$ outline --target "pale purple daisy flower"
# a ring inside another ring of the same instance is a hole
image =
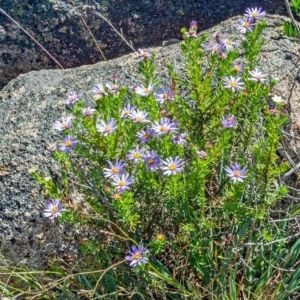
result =
[[[167,158],[166,160],[162,160],[162,164],[161,168],[163,172],[164,175],[168,176],[172,175],[176,175],[178,173],[183,171],[183,167],[184,163],[180,158],[176,156],[175,158]]]
[[[236,124],[237,123],[236,120],[235,120],[233,115],[230,115],[222,119],[222,123],[225,128],[233,128]]]
[[[236,163],[230,166],[231,167],[226,166],[225,171],[226,171],[226,175],[235,183],[238,181],[241,182],[243,182],[243,179],[247,177],[247,170],[245,166],[242,170],[239,163]]]
[[[85,108],[83,108],[82,111],[82,115],[85,116],[91,116],[96,110],[97,109],[93,109],[89,107]]]
[[[256,67],[253,71],[249,71],[249,73],[252,77],[248,79],[252,81],[263,82],[267,79],[264,78],[268,75],[261,73]]]
[[[234,61],[232,65],[233,70],[236,72],[240,73],[244,71],[245,67],[245,65],[241,63],[239,63],[235,61]]]
[[[231,88],[233,92],[240,90],[244,89],[243,88],[244,83],[242,82],[240,77],[229,76],[231,77],[225,77],[224,80],[224,87],[227,88]]]
[[[178,145],[180,144],[184,146],[188,145],[187,144],[187,142],[185,138],[186,138],[187,134],[188,133],[182,133],[180,134],[179,134],[172,136],[172,141],[173,143]]]
[[[108,119],[106,123],[104,120],[100,120],[100,124],[96,124],[96,130],[99,132],[104,133],[104,136],[108,136],[106,135],[113,133],[119,127],[116,124],[116,120],[114,119]]]
[[[127,251],[127,255],[125,258],[129,263],[130,261],[130,266],[134,267],[143,263],[147,263],[148,262],[148,258],[144,255],[148,254],[148,250],[144,247],[141,245],[138,246],[134,245],[132,246],[131,246],[130,250]]]
[[[138,162],[139,161],[144,157],[144,153],[146,150],[145,148],[141,148],[140,150],[139,146],[138,144],[134,150],[129,150],[129,154],[125,157],[128,158],[126,159],[133,160],[134,164],[136,165]]]
[[[145,49],[141,48],[139,48],[135,54],[134,53],[136,60],[137,58],[137,62],[143,61],[148,59],[152,58],[152,52],[154,51],[150,50],[146,51]]]
[[[134,109],[135,111],[135,106],[131,106],[130,102],[129,104],[128,102],[125,107],[122,109],[121,113],[121,117],[126,118],[128,118],[130,114]]]
[[[130,115],[129,113],[129,118],[133,120],[136,123],[146,123],[150,122],[147,118],[148,113],[144,112],[145,111],[135,110],[131,110]]]
[[[148,86],[148,87],[143,86],[145,85],[138,86],[136,87],[135,92],[140,95],[142,96],[146,96],[150,95],[154,87],[154,85],[150,82]]]
[[[63,131],[67,129],[70,129],[72,126],[72,117],[70,116],[65,117],[67,118],[63,117],[62,116],[61,120],[58,120],[54,123],[53,128],[59,131]]]
[[[111,161],[107,161],[108,165],[109,163],[109,168],[104,168],[104,171],[105,177],[112,178],[116,176],[122,175],[124,173],[125,165],[122,161],[117,159],[113,164]]]
[[[175,132],[178,130],[177,126],[174,126],[174,123],[168,118],[161,118],[159,122],[155,121],[153,126],[152,127],[153,130],[158,136],[169,133],[170,132]]]
[[[255,26],[255,22],[254,24],[253,19],[248,17],[246,21],[244,21],[241,19],[238,20],[237,24],[237,28],[240,32],[244,34],[248,32],[251,32],[252,31],[254,26]]]
[[[46,204],[44,209],[43,216],[50,219],[53,219],[61,215],[61,212],[65,210],[62,205],[61,200],[49,199]]]
[[[134,181],[132,177],[128,174],[123,174],[120,176],[113,177],[113,181],[112,184],[118,189],[123,191],[131,189],[130,188],[129,186],[134,183]]]
[[[154,132],[153,129],[148,126],[147,125],[146,130],[139,131],[136,136],[137,136],[138,140],[141,142],[145,143],[149,142],[152,137],[154,136]]]
[[[167,101],[171,101],[174,100],[174,96],[170,88],[168,87],[162,87],[155,93],[155,97],[156,101],[162,104]]]
[[[120,89],[122,87],[116,84],[105,83],[107,84],[105,85],[108,90],[109,90],[111,94],[116,94]]]
[[[78,142],[78,140],[74,139],[76,138],[70,135],[69,135],[65,137],[64,137],[63,141],[64,142],[59,144],[59,149],[60,151],[64,151],[68,154],[73,150]]]
[[[53,152],[57,150],[57,143],[55,142],[56,143],[52,143],[48,145],[47,150],[52,153]]]
[[[256,7],[254,8],[247,8],[246,10],[246,14],[243,14],[247,17],[254,19],[259,19],[263,18],[266,14],[266,12],[261,10],[263,9],[262,8],[258,8]]]
[[[98,95],[107,95],[107,93],[102,83],[97,84],[91,91],[95,94]]]
[[[205,46],[205,50],[211,53],[211,54],[216,53],[217,53],[220,48],[220,45],[216,43],[209,43],[209,44]]]
[[[153,150],[146,152],[144,162],[149,172],[150,171],[157,170],[161,161],[160,157],[158,156],[156,151]]]
[[[73,91],[69,93],[65,102],[65,104],[71,107],[72,108],[73,108],[75,103],[80,99],[78,98],[82,95],[80,94],[78,94],[74,91]]]
[[[225,48],[227,50],[225,51],[229,51],[232,50],[234,46],[235,46],[239,44],[237,42],[233,42],[231,39],[225,38],[227,39],[223,39],[221,42],[221,48]]]

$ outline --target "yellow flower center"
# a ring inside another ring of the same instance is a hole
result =
[[[104,131],[107,132],[111,131],[111,127],[107,125],[106,127],[105,125]]]
[[[244,28],[247,28],[251,25],[247,22],[244,23]]]
[[[235,69],[233,70],[238,72],[240,69],[241,68],[237,65],[235,65],[233,69]]]
[[[65,146],[67,147],[71,147],[72,146],[72,142],[69,140],[65,142]]]
[[[126,182],[124,181],[120,181],[119,184],[121,187],[122,187],[126,185]]]
[[[163,96],[164,99],[168,99],[168,95],[169,97],[168,93],[164,93]]]
[[[233,81],[231,81],[230,84],[231,87],[236,87],[237,85],[237,83]]]
[[[148,158],[148,164],[151,165],[155,162],[154,161],[151,157],[149,160]]]
[[[157,235],[157,239],[159,240],[163,240],[164,239],[164,235],[160,233]]]
[[[141,254],[139,253],[135,253],[133,256],[134,260],[139,260],[141,258]]]
[[[58,207],[56,206],[54,206],[51,211],[53,215],[54,214],[58,212]]]
[[[169,167],[170,170],[173,171],[176,169],[176,165],[174,164],[170,164]]]
[[[227,45],[232,45],[232,41],[228,40],[226,42]]]
[[[122,197],[121,196],[119,193],[115,193],[117,194],[114,194],[114,198],[117,200],[118,200]]]
[[[145,94],[149,94],[149,92],[150,92],[148,88],[145,88],[144,91]]]
[[[218,48],[215,44],[213,47],[212,45],[212,50],[215,51],[219,50],[218,49]]]
[[[127,109],[125,112],[124,110],[124,115],[129,115],[130,113],[129,109],[128,111]]]
[[[112,173],[115,174],[117,174],[119,172],[119,168],[115,167],[112,168]]]
[[[65,122],[61,124],[61,127],[64,129],[68,128],[68,124]]]
[[[238,178],[239,176],[240,178],[240,171],[235,171],[234,173],[234,177]]]
[[[136,119],[137,122],[142,122],[143,118],[141,116],[137,116]]]
[[[135,152],[133,155],[133,157],[137,159],[138,158],[140,157],[140,153],[139,152]]]
[[[150,138],[150,134],[149,133],[145,133],[144,136],[145,140],[146,139]]]
[[[162,125],[160,129],[161,132],[163,132],[167,131],[167,127],[164,125]]]
[[[254,12],[253,14],[252,12],[252,17],[255,18],[259,17],[258,16],[258,13]]]

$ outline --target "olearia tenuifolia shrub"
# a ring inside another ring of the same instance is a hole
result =
[[[275,265],[279,263],[276,259],[283,253],[280,244],[271,241],[287,237],[288,231],[273,224],[271,209],[287,193],[287,189],[277,183],[278,175],[287,170],[287,165],[280,162],[278,154],[281,126],[288,120],[279,97],[269,98],[275,82],[259,63],[258,56],[265,41],[262,34],[267,22],[262,20],[265,14],[260,8],[248,8],[244,19],[238,21],[236,39],[218,35],[208,41],[207,34],[197,34],[197,22],[192,21],[189,29],[184,28],[181,49],[186,72],[179,75],[169,63],[170,82],[162,82],[155,72],[155,52],[139,49],[136,54],[137,71],[144,76],[144,81],[130,86],[123,86],[117,73],[108,84],[100,83],[90,89],[96,99],[94,108],[86,106],[78,91],[69,92],[66,101],[67,115],[56,121],[53,127],[62,133],[61,139],[49,147],[50,154],[63,166],[60,186],[42,176],[34,174],[35,178],[44,185],[47,201],[43,217],[58,220],[88,226],[93,231],[100,232],[100,236],[85,240],[82,246],[83,257],[77,263],[84,272],[73,278],[72,286],[78,285],[78,290],[85,289],[87,299],[103,296],[113,299],[124,296],[133,299],[231,299],[257,299],[256,295],[272,296],[276,287],[269,285],[275,272],[269,269],[268,259]],[[75,206],[68,201],[71,184],[85,196],[85,201]],[[271,243],[277,250],[262,245]]]

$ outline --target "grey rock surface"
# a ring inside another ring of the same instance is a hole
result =
[[[44,268],[48,257],[52,255],[54,251],[59,255],[63,255],[78,249],[78,244],[84,233],[80,229],[43,219],[41,214],[44,203],[39,186],[33,181],[29,174],[30,169],[37,169],[44,172],[47,176],[58,174],[58,168],[46,150],[48,142],[56,140],[57,135],[52,128],[53,122],[60,118],[65,109],[64,101],[68,92],[73,90],[84,91],[86,101],[92,101],[90,89],[100,82],[106,83],[111,80],[113,74],[118,72],[122,84],[130,85],[134,83],[141,84],[141,78],[136,74],[137,64],[132,54],[109,61],[67,70],[52,70],[32,71],[13,80],[0,92],[0,218],[0,250],[2,254],[16,262],[25,265],[38,268]],[[291,126],[290,133],[299,137],[300,130],[299,111],[300,105],[299,66],[300,46],[298,41],[282,35],[277,25],[283,22],[285,17],[274,15],[267,18],[268,26],[264,34],[267,40],[260,57],[260,69],[272,78],[277,78],[278,84],[272,93],[283,97],[289,104],[291,119]],[[156,59],[157,71],[164,82],[169,80],[167,70],[165,66],[167,62],[172,62],[180,73],[184,70],[178,43],[167,47],[158,47],[154,49],[157,53]],[[237,16],[207,30],[212,41],[215,34],[219,33],[223,36],[233,36],[240,37],[235,28]],[[79,196],[74,194],[74,198]]]
[[[269,13],[285,14],[286,10],[284,0],[259,0],[253,1],[241,0],[106,0],[0,0],[0,7],[18,22],[48,50],[65,68],[69,68],[98,62],[103,59],[100,53],[83,23],[79,14],[84,18],[104,53],[107,59],[116,58],[132,51],[99,15],[101,14],[110,20],[117,30],[121,30],[128,41],[132,42],[134,48],[162,45],[162,41],[172,38],[180,38],[180,30],[183,26],[187,26],[191,20],[198,20],[200,30],[209,28],[233,16],[243,13],[248,6],[260,6]],[[53,68],[58,66],[20,29],[0,12],[0,90],[12,79],[18,75],[29,71]],[[71,3],[75,2],[76,10]]]

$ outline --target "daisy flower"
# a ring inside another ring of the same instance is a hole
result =
[[[50,219],[53,219],[61,215],[61,212],[65,210],[62,205],[61,200],[59,200],[49,199],[46,204],[44,209],[43,216]]]
[[[155,121],[153,126],[152,124],[152,128],[153,130],[158,136],[169,133],[170,132],[175,132],[178,130],[177,127],[174,122],[170,122],[172,121],[168,118],[162,118],[160,121],[160,122]]]
[[[130,103],[126,103],[128,104],[122,109],[121,113],[121,117],[126,118],[128,118],[132,111],[135,110],[135,107],[130,105]]]
[[[150,171],[157,170],[159,165],[161,161],[160,157],[158,156],[156,151],[152,150],[150,152],[148,151],[145,155],[144,162],[146,166],[148,171]]]
[[[167,158],[166,160],[162,160],[162,164],[161,168],[163,172],[164,175],[168,176],[172,175],[176,175],[178,173],[183,171],[183,167],[184,163],[180,158],[176,156],[175,158]]]
[[[172,136],[172,141],[173,143],[178,145],[180,144],[184,146],[188,145],[187,144],[187,142],[185,138],[186,138],[187,134],[188,133],[183,133],[176,135]]]
[[[273,102],[277,103],[281,103],[284,102],[284,101],[281,96],[274,95],[272,98]]]
[[[102,83],[97,84],[91,91],[95,94],[98,95],[107,95],[107,93]]]
[[[233,49],[234,47],[235,46],[239,44],[235,42],[234,42],[230,39],[223,39],[221,42],[221,48],[225,48],[227,52],[228,51],[229,51]]]
[[[131,246],[130,250],[127,251],[127,256],[124,258],[130,263],[129,265],[133,267],[143,264],[148,262],[148,258],[144,255],[148,254],[148,250],[144,247],[141,245],[138,246],[134,245],[132,246]]]
[[[150,121],[146,119],[148,114],[149,113],[143,112],[145,111],[135,110],[131,110],[130,115],[129,113],[129,118],[133,120],[136,123],[145,123],[150,122]]]
[[[80,99],[78,98],[82,95],[80,94],[78,94],[74,91],[73,91],[69,93],[65,102],[65,104],[71,107],[72,108],[73,108],[75,103]]]
[[[227,116],[228,117],[222,119],[222,123],[225,128],[231,128],[235,126],[237,122],[235,121],[237,120],[235,120],[233,115],[231,115]]]
[[[136,165],[138,162],[139,161],[144,157],[144,153],[146,150],[145,148],[141,148],[140,150],[139,146],[138,144],[134,150],[129,150],[129,154],[125,157],[128,158],[126,159],[133,160],[134,164]]]
[[[137,62],[138,62],[152,58],[152,52],[153,52],[152,50],[146,51],[144,50],[146,49],[140,48],[135,53],[135,55],[134,53],[136,60],[137,58]]]
[[[249,73],[252,77],[248,79],[252,81],[263,82],[267,79],[264,78],[268,75],[261,73],[256,67],[253,71],[249,71]]]
[[[246,17],[254,19],[259,19],[263,18],[266,14],[266,12],[261,10],[263,9],[262,8],[258,8],[256,7],[254,8],[247,8],[246,10],[246,14],[244,14]]]
[[[240,19],[238,20],[237,24],[237,28],[240,32],[244,34],[248,32],[251,32],[252,31],[255,24],[251,18],[247,18],[247,19],[248,20],[244,21]]]
[[[161,87],[155,94],[155,98],[158,103],[162,104],[167,101],[171,101],[174,100],[173,94],[170,88],[168,87]]]
[[[244,64],[240,64],[236,62],[233,62],[232,67],[234,71],[240,73],[244,71],[245,67],[245,66]]]
[[[209,52],[211,52],[211,54],[216,53],[217,53],[220,47],[220,45],[216,43],[209,43],[209,44],[205,46],[205,50]]]
[[[154,87],[154,85],[150,82],[148,86],[148,87],[143,86],[145,85],[138,86],[136,87],[135,92],[140,95],[142,96],[146,96],[150,95]]]
[[[120,176],[113,177],[113,181],[112,184],[118,189],[122,191],[129,190],[130,188],[129,186],[134,183],[134,181],[132,177],[128,174],[123,174]]]
[[[64,142],[59,144],[59,149],[60,151],[64,151],[68,154],[73,150],[78,142],[78,140],[74,139],[76,138],[70,135],[69,135],[65,137],[64,137],[63,141]]]
[[[89,107],[85,108],[83,108],[82,111],[82,115],[85,116],[91,116],[96,110],[97,109],[93,109]]]
[[[136,136],[137,136],[137,139],[141,142],[145,143],[149,142],[152,137],[154,136],[154,132],[153,129],[152,129],[148,126],[147,125],[146,130],[139,131]]]
[[[112,178],[116,176],[118,176],[124,173],[125,164],[121,161],[117,159],[114,164],[110,161],[107,161],[107,164],[108,162],[110,168],[104,168],[104,171],[105,177]]]
[[[243,88],[244,83],[242,82],[240,77],[229,76],[231,77],[225,77],[224,80],[224,87],[227,88],[231,88],[233,92],[240,90],[244,89]]]
[[[68,129],[72,127],[72,117],[70,116],[65,117],[67,118],[63,117],[62,116],[61,120],[56,121],[53,126],[53,128],[59,131],[64,131],[62,130]]]
[[[246,167],[242,169],[239,163],[236,163],[230,166],[231,167],[226,166],[225,170],[226,172],[226,174],[235,184],[237,181],[242,182],[243,182],[243,179],[247,177],[247,171]]]
[[[96,130],[99,132],[104,133],[104,136],[108,136],[107,135],[112,133],[119,127],[116,124],[116,120],[114,119],[108,119],[106,124],[104,120],[100,120],[100,124],[96,124]]]

